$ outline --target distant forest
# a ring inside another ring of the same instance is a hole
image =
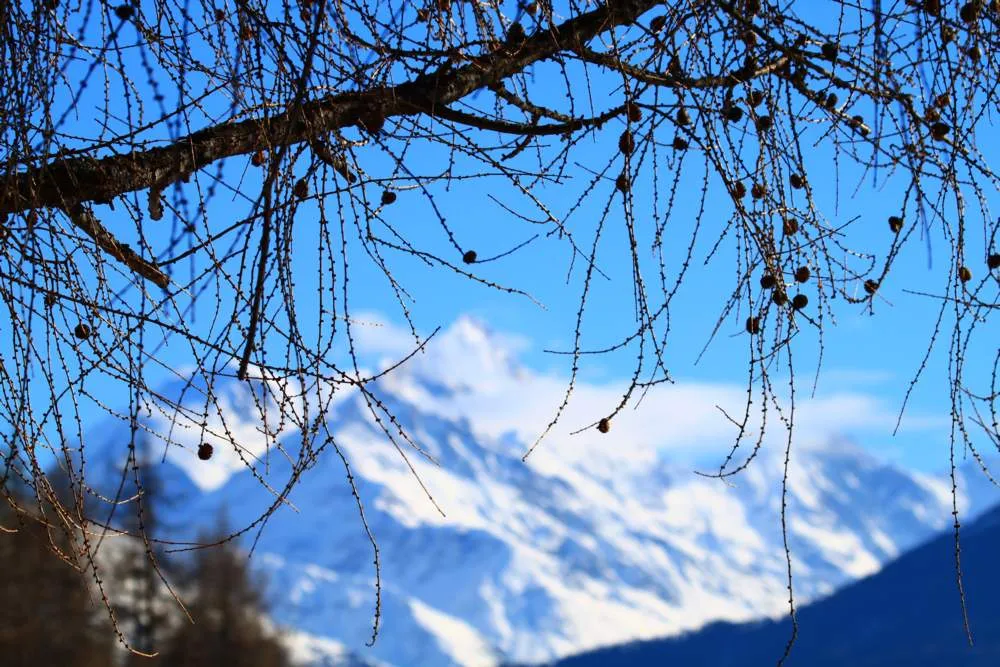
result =
[[[157,507],[162,501],[152,474],[143,483],[143,527],[118,526],[130,536],[107,530],[101,550],[93,549],[104,530],[88,524],[75,534],[67,530],[67,520],[44,521],[56,508],[38,501],[35,493],[25,485],[18,489],[9,475],[0,475],[8,489],[17,494],[18,504],[0,503],[0,650],[0,662],[5,667],[37,667],[46,665],[70,667],[207,666],[285,667],[291,663],[277,633],[266,625],[263,583],[251,576],[246,556],[230,541],[222,545],[170,554],[160,545],[137,535],[156,535]],[[214,543],[229,534],[223,519],[213,533],[201,535],[200,543]],[[85,559],[95,550],[102,562],[99,570]],[[36,510],[34,517],[23,516],[25,507]],[[171,596],[169,588],[175,590],[184,607]],[[85,530],[91,549],[82,548]],[[135,512],[120,513],[134,522]]]

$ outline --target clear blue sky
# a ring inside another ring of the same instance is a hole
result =
[[[519,335],[530,341],[521,361],[534,369],[569,373],[569,358],[544,353],[545,348],[570,350],[583,266],[579,259],[567,284],[571,256],[566,242],[545,235],[553,228],[519,221],[488,196],[492,195],[529,215],[536,215],[499,178],[432,185],[437,207],[450,224],[463,248],[475,249],[481,259],[503,252],[539,233],[541,237],[519,251],[496,262],[477,264],[474,269],[485,278],[531,292],[546,308],[539,308],[524,298],[475,285],[445,268],[430,270],[411,257],[388,254],[396,276],[415,296],[412,312],[423,334],[462,315],[478,316],[498,330]],[[859,391],[898,407],[930,339],[938,305],[935,300],[905,293],[904,289],[942,293],[949,266],[949,250],[939,232],[933,229],[929,245],[916,238],[909,244],[880,293],[873,316],[862,306],[837,303],[837,325],[827,322],[819,392]],[[667,362],[677,381],[744,382],[748,349],[742,316],[731,315],[699,363],[694,363],[709,336],[735,278],[731,243],[706,266],[702,263],[734,205],[717,178],[688,280],[675,302]],[[610,279],[596,278],[584,330],[584,347],[600,347],[615,343],[633,327],[632,275],[627,241],[622,230],[621,197],[613,192],[613,178],[620,170],[618,163],[607,173],[611,176],[569,221],[585,247],[608,196],[613,200],[599,259],[600,268]],[[842,159],[838,193],[831,152],[821,147],[807,156],[809,177],[821,208],[833,225],[854,221],[844,230],[854,246],[872,251],[881,259],[893,240],[885,219],[898,211],[902,173],[885,182],[885,169],[877,186]],[[538,189],[540,197],[561,213],[575,200],[581,186],[610,159],[621,161],[616,141],[624,125],[617,119],[578,146],[568,182]],[[890,430],[857,434],[862,443],[903,463],[929,471],[947,466],[947,426],[891,438]],[[429,206],[416,191],[401,192],[398,199],[384,214],[401,232],[461,264]],[[353,247],[353,310],[378,312],[391,321],[402,322],[387,285]],[[935,353],[909,406],[914,416],[947,419],[949,412],[944,349]],[[692,177],[685,176],[665,242],[674,249],[686,246],[700,187],[700,166],[688,162]],[[632,372],[632,353],[586,358],[582,378],[595,381],[625,380]],[[810,391],[819,348],[815,334],[807,326],[795,345],[799,391]],[[297,253],[301,316],[309,319],[310,288],[317,280],[309,252]],[[427,175],[447,166],[447,155],[416,142],[409,150]],[[302,208],[296,230],[297,248],[315,248],[314,213]],[[226,225],[240,204],[221,196],[208,211],[212,229]],[[260,173],[233,159],[226,168],[227,179],[243,178],[244,192],[253,193]],[[96,89],[78,107],[82,114],[70,123],[89,128],[88,110],[104,101]],[[391,163],[371,150],[358,151],[370,173],[391,168]],[[597,104],[622,97],[613,82],[595,80]],[[154,247],[163,248],[173,224],[169,215],[150,233]],[[134,225],[103,207],[99,207],[105,225],[125,230]],[[638,201],[649,200],[648,181],[638,181],[633,192]],[[179,366],[189,362],[181,350],[167,353]],[[656,165],[666,175],[677,165],[667,160]],[[972,257],[980,256],[981,241],[972,240]],[[123,42],[134,40],[134,30],[125,28]],[[203,127],[204,119],[194,118],[191,129]],[[349,138],[362,138],[360,131],[347,130]],[[373,186],[368,197],[377,197],[379,190]],[[936,260],[929,266],[928,246]],[[167,107],[174,102],[168,89]],[[816,292],[813,282],[804,291]]]
[[[939,305],[932,299],[905,293],[904,289],[941,292],[948,265],[943,258],[928,269],[926,246],[918,241],[909,246],[891,278],[881,290],[874,315],[860,305],[836,304],[837,325],[827,324],[818,394],[848,390],[863,392],[894,407],[901,405],[909,382],[919,366],[932,332]],[[565,280],[571,256],[556,239],[545,239],[494,265],[482,267],[484,275],[529,291],[547,307],[543,311],[524,299],[476,286],[443,271],[436,276],[415,266],[413,279],[416,321],[427,330],[470,313],[501,331],[515,333],[531,341],[521,360],[537,370],[569,372],[570,358],[545,353],[544,349],[571,349],[576,311],[581,288],[579,262],[569,286]],[[698,260],[675,305],[667,362],[677,381],[744,382],[748,352],[743,320],[731,315],[700,361],[695,363],[714,326],[734,277],[724,253],[706,268]],[[892,437],[890,428],[856,434],[861,443],[904,464],[931,471],[947,466],[948,387],[945,374],[946,356],[943,349],[933,355],[924,378],[910,402],[909,414],[940,418],[943,427]],[[585,322],[586,347],[601,347],[616,343],[632,324],[631,272],[625,245],[610,236],[600,266],[611,280],[602,281]],[[475,211],[474,222],[462,226],[467,243],[481,254],[496,254],[531,234],[531,230],[513,223],[501,208],[475,192],[462,191],[440,200],[439,205],[454,211]],[[849,232],[874,249],[888,249],[891,238],[886,219],[893,212],[891,200],[865,183],[856,197],[843,199],[836,222],[860,216]],[[624,383],[631,374],[634,359],[630,353],[585,358],[582,377],[603,382],[617,378]],[[795,344],[799,391],[810,392],[817,362],[818,338],[808,327]],[[731,202],[725,196],[716,198],[705,219],[726,219],[731,213]],[[372,293],[370,307],[401,323],[391,303]],[[513,241],[497,242],[490,227],[514,228]],[[694,256],[703,260],[713,239],[706,234]],[[833,176],[818,169],[809,174],[816,182]],[[604,144],[613,144],[617,133],[609,129]],[[685,244],[688,238],[680,234],[671,241]]]

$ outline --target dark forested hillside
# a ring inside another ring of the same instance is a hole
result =
[[[71,539],[57,528],[48,531],[38,522],[19,517],[6,503],[0,501],[0,664],[4,667],[26,667],[38,665],[72,665],[76,667],[103,667],[111,663],[115,643],[109,622],[88,584],[88,580],[79,574],[80,564],[76,558]],[[59,548],[62,559],[54,552]]]
[[[195,550],[170,569],[176,588],[187,603],[190,621],[162,587],[138,538],[120,546],[111,570],[117,579],[94,586],[93,567],[81,554],[85,531],[95,541],[102,531],[93,525],[74,533],[63,531],[60,523],[46,528],[35,516],[24,516],[8,503],[0,502],[0,667],[33,667],[47,665],[62,667],[158,667],[193,667],[228,664],[250,667],[286,667],[291,661],[279,635],[264,621],[266,612],[263,583],[250,574],[245,555],[230,542],[216,548]],[[17,508],[30,507],[34,491],[16,483],[0,469],[0,477],[18,497]],[[164,509],[161,495],[148,495],[145,516],[151,518]],[[116,638],[119,632],[131,648],[158,655],[151,657],[127,652]],[[227,533],[204,535],[203,542],[212,543],[225,539]],[[115,630],[104,603],[105,595],[115,614]],[[39,514],[53,511],[48,504],[37,504]],[[108,532],[120,543],[123,537],[115,531]],[[160,572],[168,569],[160,558]],[[148,488],[156,487],[150,476]]]
[[[964,631],[961,606],[956,584],[954,540],[950,531],[903,555],[876,574],[845,587],[833,595],[799,610],[799,634],[787,664],[791,667],[867,667],[899,665],[910,667],[996,667],[1000,660],[1000,506],[961,530],[961,567],[974,645],[970,647]],[[585,653],[556,663],[560,667],[604,667],[652,665],[682,665],[686,667],[757,667],[777,662],[792,631],[788,619],[743,624],[715,623],[695,633],[670,639],[642,642]]]

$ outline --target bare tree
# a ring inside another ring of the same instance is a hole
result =
[[[498,282],[504,259],[533,243],[566,250],[577,303],[567,391],[540,440],[563,415],[586,357],[602,351],[634,354],[634,374],[618,402],[588,425],[607,433],[616,414],[669,375],[666,355],[675,295],[697,279],[691,264],[703,261],[732,275],[731,293],[716,315],[715,332],[746,329],[748,404],[733,420],[736,437],[717,474],[734,475],[752,460],[768,427],[786,431],[790,458],[796,396],[794,353],[804,330],[826,334],[838,311],[873,310],[902,250],[936,232],[948,245],[935,248],[941,287],[926,300],[940,311],[928,348],[948,357],[954,449],[998,447],[996,324],[1000,247],[989,205],[998,184],[986,148],[978,140],[997,108],[999,3],[904,0],[773,2],[769,0],[542,0],[519,4],[497,0],[374,0],[103,3],[2,3],[0,294],[5,304],[0,375],[6,480],[13,474],[33,490],[37,503],[13,501],[22,513],[49,522],[87,526],[87,450],[82,414],[97,407],[129,425],[134,439],[153,413],[202,428],[221,411],[211,383],[232,374],[251,383],[269,444],[295,463],[284,487],[272,489],[276,508],[315,456],[341,454],[322,417],[334,390],[356,390],[402,456],[422,454],[370,388],[378,378],[359,371],[351,315],[358,292],[378,277],[412,327],[415,351],[425,343],[410,317],[414,304],[395,267],[406,261],[528,299],[522,275]],[[635,308],[620,339],[593,350],[583,340],[603,256],[625,255],[634,273],[622,290]],[[831,163],[851,177],[891,184],[899,210],[880,225],[886,241],[877,248],[833,213],[841,191]],[[512,220],[493,249],[469,247],[470,227],[447,212],[449,192],[473,186],[491,195]],[[191,365],[184,405],[146,382],[176,369],[178,354]],[[72,502],[59,502],[45,471],[45,456],[55,457],[70,479]],[[970,351],[992,372],[967,374]],[[724,220],[708,202],[729,199]],[[415,229],[405,223],[416,215],[435,223]],[[244,455],[227,428],[215,433]],[[42,501],[61,507],[42,516]],[[292,428],[302,437],[277,439]]]

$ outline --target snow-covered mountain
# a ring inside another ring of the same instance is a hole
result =
[[[285,506],[278,509],[260,532],[253,559],[269,577],[274,620],[291,627],[313,656],[347,650],[374,663],[411,667],[544,661],[608,644],[675,634],[721,619],[738,620],[783,614],[787,608],[786,569],[780,526],[782,449],[767,445],[747,470],[726,482],[694,475],[691,463],[678,463],[673,453],[703,446],[725,454],[724,434],[699,427],[693,413],[712,414],[724,391],[709,387],[667,388],[649,413],[619,418],[608,436],[592,430],[573,437],[557,434],[524,462],[521,458],[561,397],[561,380],[525,370],[516,364],[516,344],[470,319],[461,319],[440,335],[427,351],[382,380],[374,391],[437,465],[410,449],[408,463],[384,436],[360,395],[345,393],[332,402],[326,421],[355,479],[381,559],[381,623],[379,640],[369,649],[375,601],[373,553],[340,457],[330,448],[302,476]],[[794,451],[789,486],[789,524],[797,599],[807,601],[879,569],[881,565],[951,523],[951,482],[885,464],[843,438],[826,438],[820,446],[804,406],[802,435],[814,441]],[[273,501],[274,496],[221,445],[211,461],[201,462],[193,453],[202,434],[178,428],[166,457],[170,478],[187,497],[173,509],[169,525],[188,527],[212,524],[215,508],[225,507],[232,526],[250,525]],[[258,457],[257,474],[280,489],[290,466],[281,453],[260,451],[259,415],[250,385],[231,382],[212,388],[226,412],[215,416]],[[961,468],[960,508],[969,519],[990,507],[1000,496],[973,468]],[[613,389],[583,386],[571,426],[594,422],[590,405],[613,406]],[[283,443],[293,455],[301,437],[290,429]],[[671,447],[642,435],[670,430]],[[851,396],[830,399],[853,415]],[[409,468],[420,474],[426,493]],[[828,414],[829,404],[814,413]]]

